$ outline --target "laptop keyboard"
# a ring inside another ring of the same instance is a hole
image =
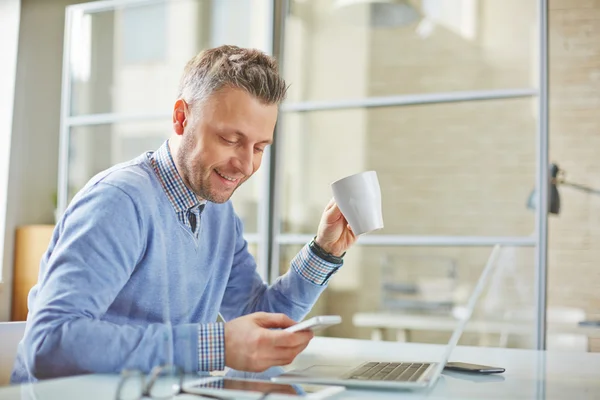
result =
[[[369,362],[360,366],[348,374],[348,379],[384,381],[409,382],[414,382],[418,380],[420,376],[424,373],[431,364],[427,363],[395,362]]]

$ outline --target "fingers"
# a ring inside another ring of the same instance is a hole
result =
[[[336,204],[334,198],[331,198],[326,207],[325,206],[325,211],[327,211]]]
[[[295,357],[307,347],[314,335],[312,331],[289,332],[278,330],[265,330],[263,339],[264,339],[261,355],[261,361],[257,362],[262,366],[259,368],[264,369],[276,365],[284,365],[289,364],[293,361]]]
[[[343,215],[340,210],[336,203],[332,203],[334,204],[326,210],[325,213],[325,221],[329,224],[331,224],[339,220],[344,218]]]
[[[274,362],[278,365],[283,365],[290,364],[296,357],[299,354],[308,346],[308,341],[307,343],[291,348],[284,348],[278,349],[277,356]]]
[[[304,344],[308,344],[313,337],[314,337],[314,333],[310,330],[304,330],[306,331],[292,332],[294,333],[288,332],[279,332],[282,333],[279,340],[278,346],[289,347],[293,347],[298,346]]]
[[[250,346],[245,346],[255,350],[248,354],[249,358],[244,366],[247,370],[258,371],[262,371],[274,365],[285,365],[291,363],[298,354],[304,350],[314,336],[314,334],[311,330],[296,332],[290,332],[283,330],[268,328],[284,328],[296,324],[296,322],[285,315],[281,314],[258,312],[245,317],[250,317],[254,320],[252,324],[255,331],[254,339],[249,341]]]
[[[290,332],[283,330],[275,330],[267,329],[263,332],[269,339],[273,346],[278,347],[293,347],[308,343],[314,337],[314,333],[310,330],[307,330],[295,332]],[[256,324],[262,328],[286,328],[295,324],[298,323],[284,314],[278,313],[265,313],[261,312],[256,314]]]
[[[281,313],[267,313],[261,312],[256,314],[256,323],[260,326],[266,328],[286,328],[297,323],[286,315]]]
[[[282,365],[290,363],[298,353],[304,350],[314,335],[312,331],[292,332],[272,328],[285,328],[297,323],[284,314],[258,312],[231,320],[225,323],[224,329],[225,351],[225,365],[238,370],[255,371],[262,371],[273,365]]]
[[[310,341],[307,341],[307,342],[295,347],[292,349],[295,353],[295,355],[297,355],[306,349],[307,346],[309,345]]]
[[[354,240],[356,240],[356,235],[353,231],[350,225],[351,224],[347,224],[346,226],[347,230],[353,239]]]
[[[297,346],[303,344],[307,344],[314,337],[314,333],[309,330],[297,332],[277,331],[269,331],[270,339],[273,346],[277,347],[288,348]]]

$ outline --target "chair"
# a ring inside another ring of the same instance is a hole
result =
[[[0,322],[0,385],[7,385],[10,381],[10,376],[17,351],[17,347],[25,332],[25,322]]]

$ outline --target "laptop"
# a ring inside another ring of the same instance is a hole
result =
[[[312,365],[305,369],[291,370],[272,378],[272,381],[290,383],[301,382],[334,385],[340,385],[348,387],[358,388],[420,389],[428,388],[435,384],[442,372],[451,354],[458,342],[481,294],[494,268],[501,247],[497,244],[493,249],[468,301],[465,314],[458,322],[445,349],[441,360],[434,362],[413,361],[415,362],[399,361],[395,362],[372,360],[353,366],[323,365]]]

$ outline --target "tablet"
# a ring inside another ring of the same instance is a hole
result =
[[[324,399],[342,392],[346,389],[341,386],[335,386],[311,384],[288,384],[278,383],[262,380],[244,379],[221,377],[207,377],[187,382],[183,384],[183,389],[185,393],[196,394],[202,395],[203,394],[215,395],[227,399],[258,399],[268,392],[267,400],[273,400],[298,399],[298,398],[315,400]]]

